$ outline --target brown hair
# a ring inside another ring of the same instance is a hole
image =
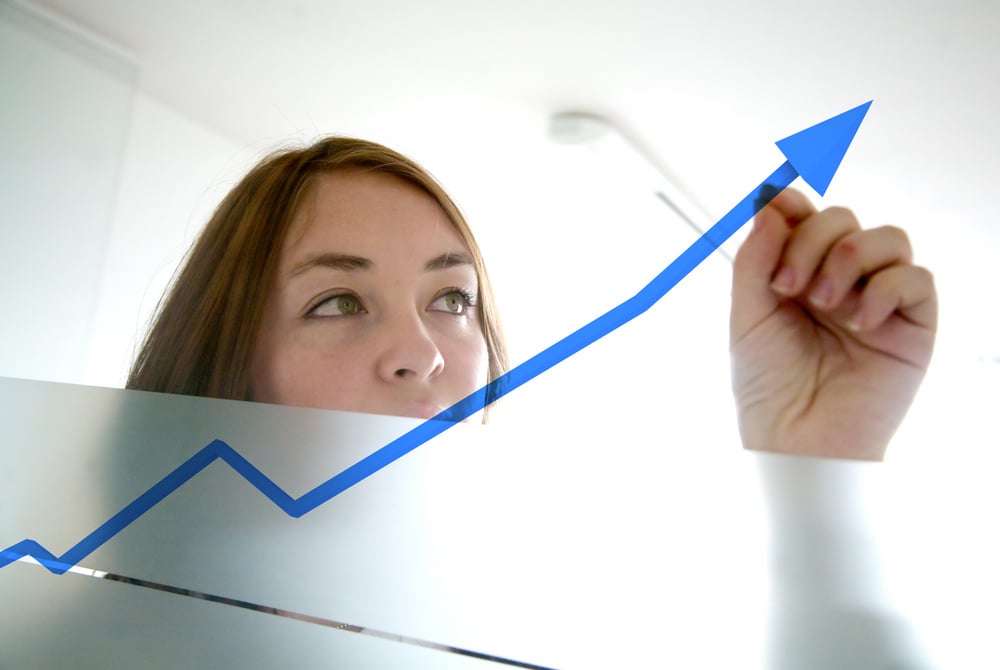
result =
[[[315,175],[353,167],[394,175],[421,188],[434,198],[448,216],[473,257],[479,283],[478,310],[487,350],[490,382],[507,372],[507,356],[494,298],[481,253],[469,227],[458,208],[433,177],[413,161],[382,145],[352,138],[327,137],[305,148],[278,151],[257,164],[225,197],[189,251],[186,260],[160,304],[152,326],[132,366],[125,388],[252,401],[251,362],[266,300],[276,272],[281,249],[291,221]],[[496,391],[489,393],[487,401],[495,399]]]

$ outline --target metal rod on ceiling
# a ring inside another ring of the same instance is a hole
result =
[[[700,236],[712,226],[712,220],[704,208],[697,203],[650,155],[616,126],[606,119],[596,115],[576,112],[566,112],[553,115],[550,126],[550,137],[560,143],[590,146],[600,154],[613,156],[612,160],[630,161],[637,172],[642,171],[655,176],[650,182],[650,187],[657,199],[669,208]],[[732,263],[732,256],[724,249],[720,247],[715,250]]]

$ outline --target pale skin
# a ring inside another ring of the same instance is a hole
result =
[[[913,264],[909,240],[902,230],[890,226],[863,231],[851,211],[834,207],[818,213],[802,193],[790,189],[781,193],[757,216],[754,227],[735,259],[731,319],[733,382],[744,446],[749,449],[801,455],[881,461],[891,438],[909,408],[929,364],[936,332],[937,299],[932,276],[926,269]]]
[[[358,171],[344,171],[320,177],[296,216],[282,251],[277,281],[267,304],[253,362],[253,399],[272,403],[428,418],[486,384],[487,352],[475,308],[478,281],[466,247],[445,214],[428,194],[396,178]],[[937,301],[931,273],[913,263],[909,240],[901,230],[889,227],[863,230],[849,210],[834,207],[818,213],[801,192],[787,189],[762,210],[734,262],[731,338],[734,389],[744,447],[753,450],[822,457],[879,460],[911,403],[929,363],[936,329]],[[783,283],[788,268],[792,283]]]
[[[486,383],[488,366],[486,345],[475,307],[479,283],[468,249],[439,205],[425,192],[397,178],[355,170],[320,176],[295,217],[281,253],[277,280],[267,303],[253,361],[253,398],[262,402],[423,418],[428,419]]]

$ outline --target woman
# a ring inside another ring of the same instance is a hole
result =
[[[497,313],[482,257],[466,222],[442,188],[418,165],[384,146],[335,136],[300,150],[279,152],[259,163],[223,200],[180,271],[133,366],[127,388],[428,418],[506,371],[506,355]],[[879,460],[909,406],[929,363],[936,327],[937,299],[930,273],[914,265],[906,234],[892,227],[863,231],[850,211],[836,207],[818,213],[801,194],[787,189],[757,216],[753,230],[735,259],[731,324],[734,387],[745,448],[803,455]]]
[[[227,196],[192,249],[160,311],[129,378],[128,388],[428,418],[506,372],[506,357],[496,309],[480,251],[458,209],[429,175],[408,159],[384,147],[357,140],[330,137],[304,149],[280,152],[259,163]],[[936,298],[931,274],[914,264],[906,235],[896,227],[863,231],[850,211],[836,207],[818,213],[801,194],[787,189],[759,214],[734,263],[731,328],[734,386],[744,447],[755,451],[879,461],[913,398],[929,362],[936,326]],[[771,515],[776,566],[773,602],[780,603],[771,632],[774,667],[813,667],[821,657],[833,667],[886,667],[921,656],[906,640],[905,625],[841,600],[844,584],[869,582],[855,557],[860,535],[844,519],[842,481],[821,460],[760,457]]]
[[[193,248],[164,303],[131,371],[127,388],[428,418],[506,371],[506,352],[492,292],[480,251],[459,210],[434,179],[412,161],[384,147],[355,139],[327,138],[306,149],[276,153],[259,164],[225,198]]]

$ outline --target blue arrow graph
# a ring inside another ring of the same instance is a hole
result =
[[[33,558],[53,573],[63,574],[216,460],[221,459],[290,516],[297,518],[307,513],[507,394],[648,310],[770,201],[799,176],[821,195],[825,193],[870,106],[870,101],[777,142],[787,160],[651,281],[635,295],[468,396],[298,498],[293,498],[221,439],[210,443],[58,558],[35,540],[25,539],[0,552],[0,568],[27,556]]]

